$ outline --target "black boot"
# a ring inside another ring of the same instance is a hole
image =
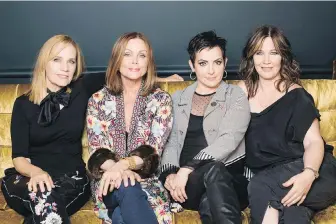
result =
[[[208,199],[206,193],[204,193],[201,199],[198,211],[199,211],[200,216],[202,223],[203,224],[213,224],[212,216]]]
[[[204,184],[206,188],[206,193],[210,208],[212,216],[213,223],[218,224],[241,224],[241,213],[239,201],[235,190],[232,182],[233,178],[226,168],[224,164],[220,162],[215,162],[210,168],[204,175]]]

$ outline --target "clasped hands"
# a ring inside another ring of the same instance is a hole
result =
[[[288,207],[294,205],[294,204],[301,205],[304,201],[310,189],[312,184],[315,179],[314,173],[308,170],[306,170],[294,176],[284,183],[283,184],[284,187],[288,187],[293,186],[281,201],[283,205]],[[173,199],[178,202],[183,203],[188,198],[185,189],[188,178],[191,171],[190,169],[181,168],[177,174],[171,174],[167,176],[164,186],[170,193]]]
[[[139,174],[131,170],[124,170],[124,169],[120,163],[115,163],[115,164],[107,169],[106,170],[102,176],[99,186],[98,195],[100,197],[102,197],[102,195],[106,196],[108,192],[108,189],[111,193],[115,188],[117,189],[119,188],[123,180],[124,186],[127,187],[130,179],[130,182],[131,186],[135,186],[135,181],[141,182],[143,180],[142,179]]]
[[[170,193],[170,194],[175,201],[182,203],[186,201],[188,198],[185,189],[188,180],[189,174],[193,171],[187,168],[181,168],[178,172],[177,174],[171,174],[167,176],[164,186]]]

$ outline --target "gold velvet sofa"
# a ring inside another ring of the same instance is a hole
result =
[[[307,91],[311,93],[315,100],[316,105],[321,114],[321,132],[325,140],[331,145],[336,146],[336,80],[303,80],[303,84]],[[0,177],[3,177],[5,169],[12,166],[11,153],[10,124],[12,109],[15,99],[26,91],[30,85],[26,84],[0,84]],[[95,215],[93,211],[93,204],[90,200],[81,210],[71,217],[72,224],[101,224],[102,222]],[[0,193],[0,224],[21,224],[24,219],[7,206],[1,192]],[[330,206],[329,208],[316,214],[314,218],[314,223],[319,224],[336,224],[336,206]],[[197,212],[189,211],[185,211],[174,215],[174,222],[177,224],[197,224],[201,223]],[[167,91],[171,94],[178,89],[182,89],[193,82],[185,81],[183,82],[169,82],[161,83],[161,88]],[[87,141],[84,131],[83,140],[83,157],[86,162],[88,158]],[[242,214],[242,223],[249,223],[249,211],[247,208]],[[228,81],[234,83],[237,81]]]

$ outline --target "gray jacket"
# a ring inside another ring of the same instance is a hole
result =
[[[222,81],[215,94],[208,105],[204,114],[203,127],[204,133],[208,146],[199,152],[194,158],[199,160],[210,159],[223,162],[226,166],[246,156],[245,155],[245,145],[244,136],[250,121],[250,109],[248,100],[245,94],[241,88],[235,85],[228,84]],[[161,172],[179,167],[179,161],[187,130],[192,106],[192,98],[198,83],[196,82],[181,91],[176,91],[173,95],[173,113],[174,115],[173,128],[163,153],[161,161]]]

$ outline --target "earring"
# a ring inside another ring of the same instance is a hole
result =
[[[197,77],[196,74],[194,78],[193,79],[192,74],[195,72],[191,71],[190,76],[191,81],[192,80],[196,80]]]
[[[225,74],[223,78],[225,78],[223,79],[227,78],[227,72],[228,71],[224,70],[224,74]]]

